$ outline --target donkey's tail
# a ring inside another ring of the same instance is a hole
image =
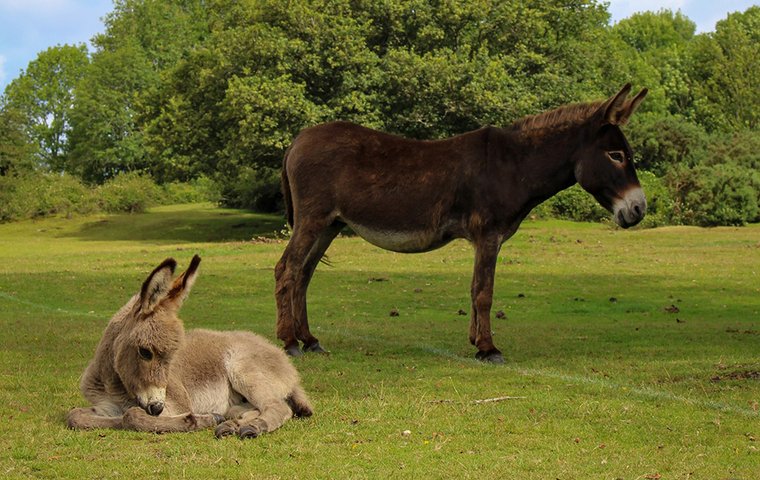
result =
[[[295,417],[302,417],[300,418],[310,417],[313,413],[313,409],[309,400],[306,394],[300,385],[297,385],[288,397],[287,401]]]
[[[290,153],[291,147],[288,147],[283,157],[281,177],[281,188],[283,196],[288,225],[293,226],[294,219],[292,197],[287,172],[287,160]]]

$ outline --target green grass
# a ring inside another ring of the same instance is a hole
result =
[[[328,252],[332,266],[320,265],[311,287],[309,302],[312,330],[332,355],[304,357],[295,361],[317,411],[311,419],[289,422],[280,430],[252,441],[215,440],[211,431],[165,435],[110,431],[76,432],[64,428],[67,409],[84,405],[77,384],[108,319],[139,287],[150,269],[171,255],[185,267],[194,253],[202,255],[201,275],[182,312],[187,328],[250,329],[274,340],[273,267],[286,243],[249,239],[282,230],[282,218],[195,205],[159,208],[145,214],[0,224],[0,478],[377,478],[694,479],[760,479],[760,226],[709,229],[685,228],[621,231],[608,226],[551,221],[529,222],[504,246],[497,271],[494,311],[503,310],[507,318],[494,320],[495,340],[506,356],[506,366],[483,365],[471,359],[475,351],[467,340],[469,317],[456,312],[469,309],[468,293],[473,254],[467,242],[456,242],[431,254],[405,255],[383,251],[356,238],[338,238]],[[472,401],[504,396],[518,397],[486,404]],[[674,304],[679,313],[665,311]]]

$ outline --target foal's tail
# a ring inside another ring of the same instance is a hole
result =
[[[295,417],[303,418],[310,417],[313,413],[313,409],[309,400],[306,394],[300,385],[296,385],[291,393],[286,400],[290,407]]]
[[[287,174],[287,161],[291,148],[289,146],[284,155],[282,164],[281,181],[281,188],[284,200],[285,207],[285,211],[287,218],[288,225],[293,226],[294,219],[292,197],[290,189],[290,186]]]

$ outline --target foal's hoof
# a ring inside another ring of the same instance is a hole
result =
[[[218,425],[222,424],[226,420],[224,416],[220,414],[214,413],[212,415],[216,424],[217,425]]]
[[[259,436],[261,432],[259,428],[249,425],[245,425],[240,428],[238,432],[238,436],[242,439],[255,438]]]
[[[230,424],[225,422],[218,425],[215,430],[215,437],[219,439],[229,436],[235,433],[235,427]]]
[[[303,353],[300,349],[297,344],[296,345],[292,345],[288,347],[285,347],[286,354],[289,356],[294,357],[299,357],[303,355]]]
[[[324,350],[321,346],[318,341],[308,345],[304,345],[304,352],[308,352],[325,354],[329,353],[328,351]]]
[[[479,351],[475,356],[478,360],[489,363],[497,364],[501,364],[506,363],[504,359],[501,352],[496,348],[486,351]]]

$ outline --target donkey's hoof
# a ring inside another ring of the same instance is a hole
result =
[[[304,349],[303,347],[304,352],[310,352],[315,353],[328,354],[329,352],[323,349],[319,343],[318,341],[308,345],[304,345]]]
[[[214,413],[212,415],[214,419],[216,425],[218,425],[222,424],[226,420],[224,416],[220,414]]]
[[[475,356],[478,360],[489,363],[497,364],[501,364],[506,363],[504,359],[501,352],[496,348],[486,351],[479,351]]]
[[[236,426],[230,422],[223,422],[218,425],[215,430],[215,437],[219,439],[229,436],[236,432]]]
[[[255,438],[259,436],[261,432],[259,428],[254,426],[246,425],[240,428],[238,432],[238,436],[242,439]]]
[[[299,357],[303,355],[303,353],[300,349],[297,344],[296,345],[292,345],[287,347],[285,347],[286,354],[289,356],[294,357]]]

